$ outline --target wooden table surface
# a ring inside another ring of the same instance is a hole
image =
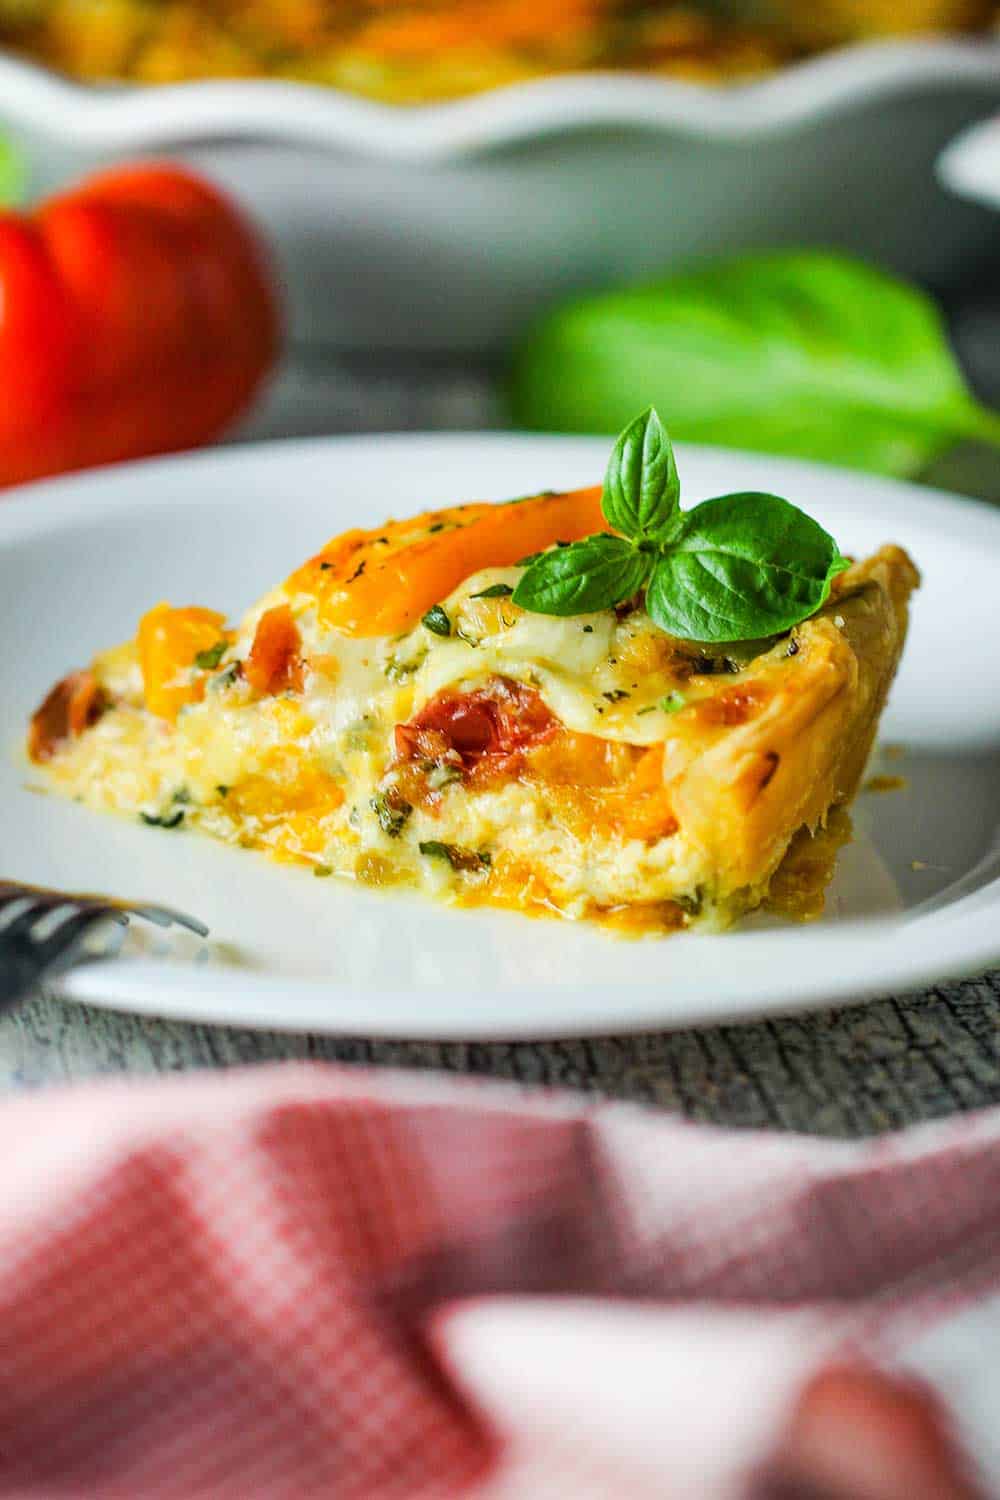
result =
[[[152,1021],[41,997],[0,1021],[0,1086],[10,1090],[114,1074],[142,1075],[301,1058],[448,1070],[568,1087],[682,1111],[692,1118],[735,1126],[768,1126],[834,1136],[870,1134],[1000,1101],[1000,971],[982,978],[803,1018],[708,1030],[527,1044],[433,1044],[305,1037]],[[345,431],[488,426],[499,421],[499,403],[490,373],[328,363],[287,372],[245,436]]]

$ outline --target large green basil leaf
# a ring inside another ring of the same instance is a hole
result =
[[[625,539],[602,533],[544,553],[529,566],[514,592],[513,602],[524,609],[548,615],[569,616],[607,609],[633,596],[647,580],[654,560],[652,554],[640,551]]]
[[[743,254],[648,285],[581,300],[554,312],[525,343],[515,362],[511,390],[514,417],[522,424],[547,430],[608,432],[624,427],[636,410],[653,403],[667,413],[673,438],[804,457],[896,475],[913,474],[962,436],[1000,443],[1000,418],[979,406],[968,392],[948,345],[942,321],[934,303],[919,290],[862,262],[820,250]]]
[[[678,528],[680,516],[679,506],[680,486],[671,441],[655,409],[649,408],[629,424],[617,440],[607,467],[602,496],[602,511],[610,526],[637,541],[645,539],[663,540]]]
[[[647,591],[646,607],[653,621],[673,636],[704,642],[719,642],[775,635],[788,629],[818,609],[828,597],[832,578],[847,566],[831,536],[820,525],[789,502],[772,495],[750,492],[709,499],[686,514],[683,531],[668,551],[659,558]]]

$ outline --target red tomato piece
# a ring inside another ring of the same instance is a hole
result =
[[[51,758],[63,743],[81,733],[98,719],[105,706],[104,693],[90,671],[79,671],[70,674],[55,685],[32,717],[29,731],[28,746],[29,755],[35,762],[44,762]]]
[[[279,605],[265,612],[258,622],[251,650],[243,668],[245,677],[254,691],[262,695],[268,695],[290,690],[302,691],[301,637],[288,605]]]
[[[403,759],[455,757],[469,771],[485,760],[493,762],[515,756],[556,733],[560,726],[535,689],[500,676],[470,693],[441,692],[408,723],[395,728],[397,757]]]

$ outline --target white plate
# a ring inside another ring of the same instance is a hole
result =
[[[925,572],[905,662],[883,725],[883,739],[907,747],[890,768],[908,777],[907,790],[861,796],[856,807],[857,838],[842,854],[824,920],[804,928],[757,921],[731,934],[624,943],[585,927],[500,913],[448,911],[415,898],[364,891],[199,839],[147,828],[25,790],[31,771],[16,757],[26,718],[52,682],[99,647],[131,635],[141,611],[158,598],[215,605],[235,614],[338,530],[435,505],[590,482],[602,473],[609,446],[604,440],[487,435],[348,439],[284,443],[130,466],[30,487],[0,505],[0,745],[0,876],[68,888],[86,888],[183,905],[212,926],[211,942],[198,954],[141,955],[87,966],[65,979],[65,993],[79,999],[165,1016],[293,1029],[404,1036],[490,1037],[609,1032],[751,1017],[856,1000],[983,969],[1000,958],[1000,653],[996,645],[1000,513],[971,502],[810,465],[699,449],[681,451],[685,503],[736,488],[771,489],[805,505],[852,551],[863,552],[890,538],[907,545]]]
[[[993,117],[962,132],[943,152],[938,163],[938,176],[945,186],[961,197],[984,203],[994,209],[1000,208],[1000,119]]]

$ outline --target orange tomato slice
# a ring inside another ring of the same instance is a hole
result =
[[[370,637],[402,633],[414,626],[432,605],[444,598],[473,573],[491,566],[508,566],[559,541],[576,541],[595,532],[610,530],[601,510],[601,488],[595,487],[567,493],[551,493],[503,504],[476,503],[425,514],[368,531],[354,529],[335,539],[286,582],[286,593],[304,592],[315,599],[320,624],[352,636]]]
[[[204,690],[204,678],[194,678],[189,671],[200,652],[210,650],[223,638],[228,639],[224,630],[225,616],[215,611],[195,606],[174,608],[165,602],[153,607],[141,620],[137,637],[138,652],[144,683],[146,707],[153,713],[171,722],[175,720],[180,708],[201,698]]]

